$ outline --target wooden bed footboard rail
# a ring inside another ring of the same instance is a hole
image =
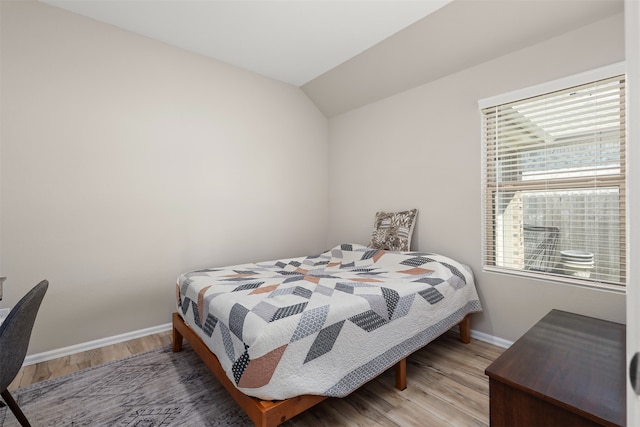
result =
[[[208,348],[204,342],[186,325],[178,313],[173,313],[173,352],[181,351],[184,338],[234,399],[257,427],[267,427],[276,426],[297,415],[327,398],[327,396],[305,395],[279,401],[265,401],[246,395],[236,388],[226,375],[217,358]]]
[[[202,360],[257,427],[274,427],[299,414],[326,399],[328,396],[304,395],[278,401],[265,401],[247,395],[238,390],[226,375],[217,358],[209,349],[199,336],[187,325],[177,312],[172,314],[173,334],[173,352],[180,352],[185,338],[195,352]],[[406,358],[402,358],[395,366],[396,380],[396,389],[405,390],[407,385],[406,372]],[[466,315],[464,319],[459,323],[460,340],[467,345],[470,341],[470,315]]]

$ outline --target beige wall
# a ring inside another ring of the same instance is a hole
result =
[[[483,273],[481,263],[481,139],[478,100],[624,60],[624,17],[620,14],[567,34],[448,76],[433,82],[330,119],[330,245],[341,241],[368,242],[375,211],[419,208],[418,222],[414,234],[413,248],[451,256],[471,266],[476,276],[485,311],[473,318],[472,329],[510,341],[515,340],[553,307],[625,323],[625,300],[624,295],[519,278]]]
[[[532,47],[474,67],[331,119],[329,124],[299,89],[38,3],[1,1],[0,222],[0,273],[9,277],[0,307],[10,306],[37,281],[46,277],[52,284],[35,327],[30,353],[36,353],[166,323],[173,308],[175,278],[180,272],[197,268],[313,253],[340,242],[368,242],[375,210],[420,209],[413,248],[449,255],[472,266],[486,311],[474,318],[473,329],[508,340],[515,340],[552,307],[625,322],[624,295],[482,273],[480,251],[480,121],[477,100],[622,60],[624,56],[622,14]]]
[[[40,3],[2,1],[1,88],[1,274],[9,277],[0,307],[10,306],[42,277],[52,282],[36,324],[29,353],[36,353],[167,323],[174,305],[177,274],[192,269],[313,253],[325,249],[328,226],[328,122],[300,90]]]

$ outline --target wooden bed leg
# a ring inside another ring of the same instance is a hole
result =
[[[180,351],[184,339],[205,364],[252,421],[258,427],[273,427],[281,424],[326,399],[326,396],[310,395],[302,395],[284,400],[272,401],[264,401],[247,395],[241,392],[227,376],[218,359],[201,339],[182,319],[179,314],[173,312],[173,351]]]
[[[407,386],[406,373],[406,358],[404,358],[398,362],[395,367],[396,379],[396,388],[400,390],[404,390]]]
[[[459,324],[460,339],[462,343],[469,344],[471,339],[470,318],[470,314],[467,314],[464,318]]]
[[[173,318],[172,341],[173,345],[172,346],[172,351],[175,352],[180,352],[182,349],[183,341],[183,337],[181,333],[177,330],[175,323],[175,316],[180,316],[176,313],[173,313]]]

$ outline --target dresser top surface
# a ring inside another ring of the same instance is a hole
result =
[[[509,348],[486,369],[486,373],[492,380],[499,381],[575,412],[617,425],[624,425],[626,414],[626,382],[625,378],[626,362],[626,329],[625,325],[556,310],[552,310]]]

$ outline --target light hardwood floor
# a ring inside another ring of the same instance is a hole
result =
[[[165,346],[171,346],[171,331],[151,335],[116,344],[79,353],[23,367],[9,387],[9,391],[34,383],[57,377],[83,369],[96,366],[124,358],[133,355]]]
[[[505,350],[472,338],[471,344],[461,344],[455,328],[407,358],[407,389],[403,391],[395,389],[394,369],[391,369],[345,398],[330,398],[290,421],[296,427],[336,426],[389,427],[424,426],[489,426],[488,378],[484,374],[485,368]],[[9,388],[13,389],[73,372],[171,344],[171,332],[164,332],[137,339],[24,367]]]

